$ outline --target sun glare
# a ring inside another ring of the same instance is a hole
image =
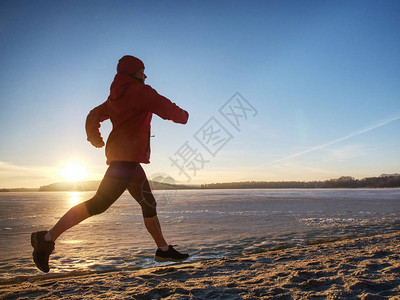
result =
[[[70,163],[60,170],[60,175],[65,179],[69,181],[79,181],[87,177],[88,175],[86,171],[86,168],[82,164],[75,162],[71,163]]]
[[[70,199],[69,197],[70,202],[74,205],[78,204],[80,201],[80,193],[78,192],[71,192],[69,193]]]

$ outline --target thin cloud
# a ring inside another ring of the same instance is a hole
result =
[[[383,120],[380,121],[369,126],[365,128],[352,133],[327,143],[312,147],[308,149],[290,155],[272,162],[269,164],[274,164],[289,160],[315,151],[320,150],[338,143],[349,139],[353,137],[357,136],[388,124],[400,119],[400,114],[393,117]]]

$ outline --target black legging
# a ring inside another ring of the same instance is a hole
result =
[[[127,189],[136,201],[141,205],[143,217],[148,218],[153,217],[157,215],[156,208],[156,201],[151,191],[145,172],[138,162],[112,161],[105,174],[94,197],[85,202],[88,211],[90,215],[100,214],[108,209],[121,195]]]

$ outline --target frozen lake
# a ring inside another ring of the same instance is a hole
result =
[[[166,191],[155,191],[154,194],[158,200],[158,213],[165,237],[170,244],[178,244],[177,250],[188,251],[192,261],[228,256],[235,256],[245,252],[255,252],[285,246],[301,245],[328,240],[390,232],[400,230],[400,189],[249,189],[247,190],[190,190]],[[106,213],[88,219],[68,231],[57,240],[55,251],[50,258],[51,273],[59,273],[89,271],[127,270],[157,265],[153,260],[155,245],[144,227],[139,204],[126,192]],[[0,193],[0,281],[43,274],[34,267],[31,257],[30,233],[34,231],[50,229],[71,206],[91,198],[95,192],[36,192],[32,193]]]

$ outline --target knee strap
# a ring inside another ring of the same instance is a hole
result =
[[[156,208],[157,203],[156,202],[154,198],[155,197],[151,197],[154,199],[153,203],[149,203],[145,197],[141,199],[143,200],[138,201],[139,205],[141,206],[143,217],[146,218],[153,217],[157,215]]]

